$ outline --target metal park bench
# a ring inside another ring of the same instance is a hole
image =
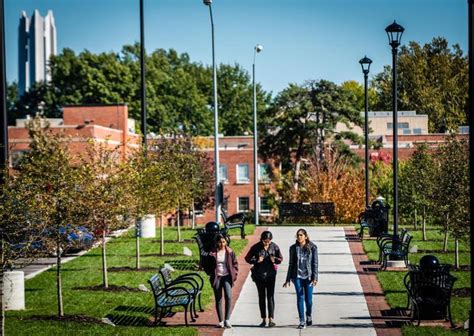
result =
[[[176,285],[182,286],[186,287],[187,291],[193,296],[193,308],[194,316],[197,317],[195,304],[198,302],[200,312],[204,311],[202,307],[201,298],[201,294],[204,284],[204,280],[199,274],[195,272],[191,272],[179,275],[179,276],[174,278],[172,277],[170,268],[163,267],[160,272],[165,288]]]
[[[154,296],[155,308],[154,317],[155,315],[155,324],[161,321],[163,317],[170,313],[173,307],[177,307],[180,306],[184,308],[185,325],[188,326],[188,310],[193,323],[195,319],[193,315],[193,305],[194,297],[185,286],[180,283],[175,284],[171,284],[167,287],[163,286],[160,281],[160,275],[154,274],[148,281],[151,287]]]
[[[431,319],[442,318],[450,322],[453,329],[455,326],[452,320],[450,303],[454,284],[457,279],[449,273],[449,265],[439,265],[439,267],[425,270],[417,266],[410,266],[409,272],[404,276],[404,284],[407,290],[409,299],[407,307],[412,309],[412,320],[418,320],[417,326],[422,319]]]
[[[319,221],[326,222],[330,222],[334,223],[335,219],[335,204],[331,202],[306,203],[302,202],[290,203],[286,202],[279,203],[279,221],[283,223],[292,222],[315,222]]]
[[[245,213],[242,213],[242,212],[234,214],[230,216],[228,216],[226,212],[223,208],[221,211],[221,215],[224,222],[224,225],[227,230],[234,228],[239,228],[241,233],[241,238],[244,239],[245,237],[245,227],[246,217]]]
[[[387,239],[382,242],[380,246],[382,269],[386,269],[388,260],[403,260],[408,267],[408,261],[409,247],[412,237],[408,232],[402,237],[397,237],[393,235],[391,239]]]

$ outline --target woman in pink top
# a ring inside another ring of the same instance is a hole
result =
[[[230,318],[230,314],[232,295],[232,288],[237,278],[238,270],[238,263],[234,252],[227,244],[227,242],[224,236],[219,234],[216,238],[216,248],[209,253],[205,269],[206,273],[210,276],[210,281],[214,291],[216,305],[216,309],[219,321],[217,327],[222,328],[231,328]],[[225,305],[225,318],[223,318],[222,309],[222,301],[223,293],[224,291]]]

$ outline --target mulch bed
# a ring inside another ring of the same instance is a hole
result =
[[[103,322],[98,318],[89,316],[81,315],[66,315],[62,317],[55,316],[49,315],[35,315],[30,317],[29,316],[28,320],[49,321],[64,321],[69,322],[90,323],[98,323],[102,324]]]
[[[166,239],[165,238],[164,243],[196,243],[196,240],[194,239],[183,239],[180,241],[179,241],[176,239]],[[159,243],[162,241],[158,240],[153,240],[152,243]]]
[[[466,288],[457,288],[453,289],[453,296],[458,297],[470,297],[471,295],[471,288],[464,287]]]
[[[109,285],[108,288],[104,288],[101,284],[96,286],[75,287],[72,289],[77,290],[82,290],[97,291],[118,292],[141,292],[141,290],[137,288],[134,288],[126,286]]]
[[[172,256],[170,257],[180,256],[184,256],[184,254],[176,253],[164,253],[163,255],[159,253],[151,253],[147,254],[143,254],[140,256],[145,257],[152,257],[154,256],[159,257],[163,256],[167,257]]]
[[[141,267],[141,268],[137,270],[136,268],[128,267],[110,267],[112,268],[108,268],[108,272],[128,272],[132,271],[139,272],[144,272],[155,271],[158,269],[155,267]]]

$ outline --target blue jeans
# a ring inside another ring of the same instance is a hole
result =
[[[297,278],[293,280],[297,296],[297,305],[300,322],[305,322],[304,316],[305,318],[305,303],[306,305],[306,316],[311,318],[312,314],[312,301],[313,287],[311,283],[310,279],[305,279]]]

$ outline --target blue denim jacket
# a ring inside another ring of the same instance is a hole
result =
[[[311,261],[307,263],[308,272],[311,281],[318,280],[318,252],[316,244],[310,242],[310,248],[308,261],[309,260]],[[288,271],[286,279],[287,282],[293,280],[297,278],[298,262],[298,258],[296,249],[297,243],[296,243],[289,247],[289,260]]]

